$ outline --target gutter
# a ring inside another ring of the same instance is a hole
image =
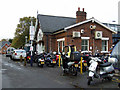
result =
[[[55,32],[53,32],[54,35],[57,34],[67,31],[64,29],[63,29]]]

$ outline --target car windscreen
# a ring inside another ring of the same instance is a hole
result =
[[[27,53],[24,51],[16,51],[16,53]]]

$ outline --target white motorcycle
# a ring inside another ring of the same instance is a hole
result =
[[[114,68],[111,63],[108,62],[104,63],[103,61],[96,57],[90,57],[90,59],[89,64],[90,62],[89,71],[88,84],[89,86],[91,84],[91,80],[92,82],[94,78],[96,78],[101,79],[101,78],[106,80],[106,79],[110,81],[111,81],[113,76],[115,72]]]

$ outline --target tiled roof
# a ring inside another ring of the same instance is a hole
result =
[[[41,28],[43,32],[54,32],[58,30],[62,29],[68,26],[72,25],[76,23],[76,18],[66,17],[56,16],[44,15],[38,14],[38,18],[40,22]]]

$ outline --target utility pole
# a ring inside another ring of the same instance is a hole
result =
[[[30,63],[32,68],[33,64],[33,55],[32,54],[33,50],[33,46],[32,46],[34,38],[34,34],[35,32],[33,24],[33,18],[31,18],[31,22],[30,31],[29,35],[30,33],[30,39],[31,45],[30,46],[31,58]]]

